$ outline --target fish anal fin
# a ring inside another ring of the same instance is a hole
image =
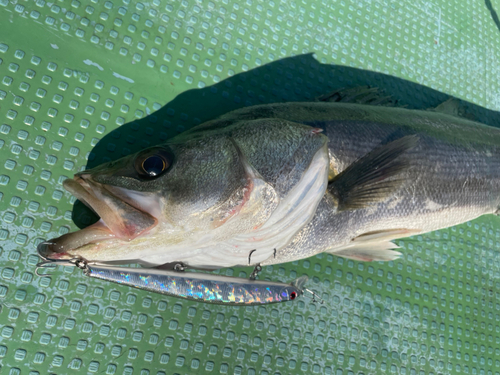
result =
[[[344,258],[367,262],[376,261],[390,261],[395,260],[401,257],[403,255],[399,252],[388,249],[380,249],[376,250],[372,249],[365,249],[361,248],[359,249],[354,249],[346,250],[334,253],[337,256],[344,257]]]
[[[418,234],[422,232],[420,229],[414,229],[399,228],[395,229],[382,230],[378,231],[367,232],[356,237],[352,240],[351,244],[368,243],[375,243],[383,241],[390,241],[399,238],[407,237]],[[392,244],[393,248],[397,247],[396,245]]]
[[[331,102],[340,102],[361,104],[368,105],[391,106],[395,106],[398,102],[390,96],[386,96],[381,93],[377,87],[362,86],[358,87],[343,89],[339,89],[316,98],[316,101]]]
[[[388,261],[398,259],[402,254],[392,249],[397,249],[400,247],[390,241],[399,238],[406,237],[420,233],[422,230],[414,229],[397,228],[399,229],[384,230],[369,232],[363,234],[353,239],[351,243],[341,248],[333,249],[329,252],[337,256],[360,261]]]
[[[376,148],[350,165],[329,183],[328,190],[335,198],[338,202],[338,210],[363,208],[387,199],[397,190],[406,182],[402,179],[394,178],[409,167],[409,160],[399,158],[403,153],[416,146],[418,139],[418,135],[409,135],[401,138]]]

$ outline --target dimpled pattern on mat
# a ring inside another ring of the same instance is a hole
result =
[[[165,140],[190,126],[244,105],[282,101],[307,100],[339,88],[366,85],[377,86],[412,109],[434,107],[451,95],[469,102],[463,104],[472,116],[491,125],[500,124],[496,110],[500,109],[498,1],[351,1],[347,0],[297,1],[220,0],[206,1],[44,1],[0,0],[0,319],[0,365],[2,374],[199,374],[384,374],[500,374],[500,219],[490,217],[418,237],[398,241],[404,258],[390,263],[361,263],[324,254],[294,263],[265,267],[259,278],[288,282],[306,273],[310,278],[308,286],[324,298],[324,305],[305,296],[291,303],[243,308],[206,305],[156,295],[85,278],[78,269],[60,267],[42,279],[35,275],[35,247],[41,240],[61,235],[93,221],[90,212],[72,207],[75,201],[62,187],[62,181],[86,165],[93,166]],[[225,275],[248,276],[250,268],[220,270]]]

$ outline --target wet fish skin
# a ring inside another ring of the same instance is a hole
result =
[[[500,203],[500,129],[488,126],[465,119],[437,112],[343,103],[295,103],[291,104],[279,104],[266,108],[266,114],[321,128],[329,139],[330,166],[338,173],[378,146],[394,139],[418,133],[419,141],[416,147],[408,151],[402,158],[409,166],[400,177],[408,182],[390,199],[367,208],[339,212],[332,196],[327,192],[320,203],[312,221],[296,235],[289,245],[278,252],[275,258],[269,259],[262,265],[287,262],[308,257],[325,251],[359,260],[389,260],[399,253],[386,253],[388,249],[398,247],[388,242],[394,239],[431,231],[459,224],[476,218],[484,214],[497,213]],[[251,118],[261,111],[257,108],[244,109],[243,117]],[[379,231],[379,235],[368,242],[363,241],[363,235]],[[356,238],[362,239],[356,244]]]
[[[326,251],[345,257],[361,260],[391,260],[400,253],[390,251],[396,246],[390,240],[455,225],[498,210],[500,202],[500,130],[465,119],[437,112],[347,103],[286,103],[256,106],[234,111],[190,130],[165,145],[176,155],[175,165],[162,177],[148,182],[130,177],[134,156],[87,171],[98,188],[104,188],[134,207],[134,197],[152,199],[148,206],[161,207],[164,222],[179,229],[161,237],[154,227],[145,235],[129,242],[106,242],[111,246],[100,250],[91,244],[72,250],[70,256],[81,255],[90,260],[137,262],[152,265],[175,261],[213,268],[245,264],[249,249],[239,250],[232,241],[239,236],[238,227],[221,231],[210,239],[213,246],[204,248],[200,242],[175,253],[175,246],[193,236],[193,228],[206,224],[205,234],[212,234],[208,219],[214,217],[215,208],[221,224],[235,204],[242,201],[250,174],[270,189],[255,200],[272,213],[276,206],[266,206],[266,198],[274,190],[277,203],[283,200],[300,182],[327,138],[329,171],[324,176],[319,162],[313,176],[318,179],[337,176],[376,148],[407,136],[418,135],[418,143],[399,157],[407,167],[397,176],[405,182],[391,197],[365,208],[343,209],[333,193],[320,183],[314,191],[322,194],[311,204],[315,212],[299,226],[283,246],[277,246],[275,254],[269,242],[263,250],[256,244],[257,250],[248,265],[282,263],[304,258]],[[158,258],[145,260],[152,247],[157,247]],[[216,258],[211,255],[228,242],[228,248]],[[266,225],[264,217],[255,221],[255,229]],[[246,225],[247,234],[253,234]]]

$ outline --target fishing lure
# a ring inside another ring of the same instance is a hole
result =
[[[56,265],[75,266],[81,269],[85,275],[94,278],[130,286],[140,289],[165,295],[214,304],[249,306],[291,301],[302,295],[306,291],[314,295],[312,291],[302,288],[309,277],[301,276],[290,284],[233,277],[202,273],[173,271],[143,268],[133,268],[91,264],[80,258],[59,261],[49,260],[42,257],[44,261],[36,265],[39,269]]]

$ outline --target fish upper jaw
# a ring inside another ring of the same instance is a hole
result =
[[[75,175],[73,179],[64,180],[63,186],[79,200],[95,212],[101,218],[97,223],[78,231],[66,234],[58,238],[48,241],[49,246],[45,246],[43,256],[56,259],[71,257],[67,252],[89,244],[111,240],[112,239],[127,242],[148,233],[158,225],[158,219],[146,211],[136,208],[119,197],[104,185],[95,182],[90,174],[80,173]]]

